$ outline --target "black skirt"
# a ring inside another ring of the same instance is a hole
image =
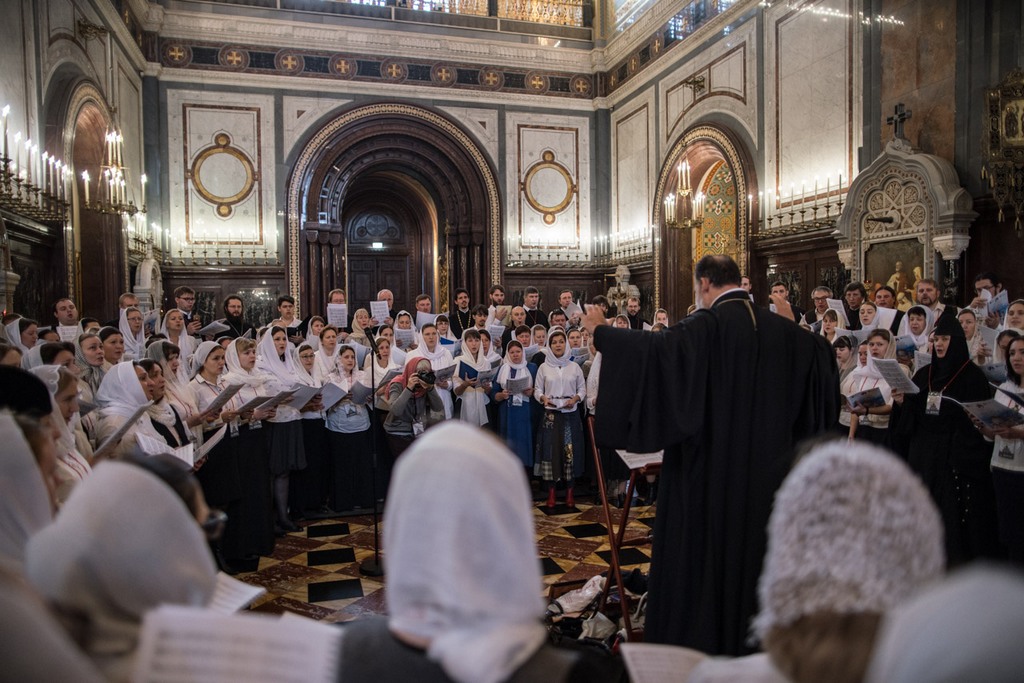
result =
[[[291,421],[275,423],[263,422],[264,428],[268,428],[270,432],[270,470],[272,475],[277,476],[288,474],[291,470],[300,470],[306,468],[305,450],[303,440],[303,428],[300,419]]]
[[[370,429],[349,434],[329,431],[329,438],[334,475],[333,508],[337,511],[348,511],[356,509],[370,509],[374,502],[373,479],[373,457],[370,446]]]
[[[260,428],[252,429],[248,425],[240,427],[238,436],[232,439],[236,448],[241,484],[241,495],[235,513],[236,521],[229,516],[228,524],[233,530],[232,535],[225,529],[224,555],[230,560],[255,555],[269,555],[273,552],[275,540],[274,532],[268,434],[266,429]]]

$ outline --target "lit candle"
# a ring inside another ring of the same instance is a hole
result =
[[[830,190],[830,175],[827,175],[826,178],[826,194],[825,192],[826,202],[830,201],[829,200]]]
[[[765,217],[765,213],[766,209],[765,204],[765,194],[763,191],[759,191],[759,222],[763,222]]]
[[[33,144],[30,139],[26,139],[25,143],[26,153],[26,159],[27,163],[24,165],[27,175],[26,182],[31,185],[32,177],[32,152]]]
[[[23,166],[21,155],[21,140],[22,134],[20,131],[14,136],[15,150],[15,163],[18,168]]]
[[[2,114],[3,124],[3,157],[5,161],[9,160],[8,133],[8,118],[10,111],[10,105],[5,105],[0,113]]]
[[[85,204],[88,205],[89,203],[89,189],[90,179],[88,171],[82,171],[82,177],[84,184],[84,188]]]
[[[753,207],[752,200],[752,194],[748,194],[748,227],[752,222],[752,211]]]

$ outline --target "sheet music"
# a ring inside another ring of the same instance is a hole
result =
[[[520,394],[531,385],[531,378],[528,373],[523,376],[509,379],[505,383],[504,390],[513,394]]]
[[[416,311],[415,326],[418,330],[427,324],[431,324],[435,323],[438,314],[428,313],[421,311]]]
[[[218,395],[206,408],[203,412],[217,413],[242,389],[244,385],[242,383],[229,385],[223,390]]]
[[[302,385],[295,388],[295,393],[291,399],[287,402],[289,406],[299,410],[303,407],[315,396],[320,392],[320,387]]]
[[[1007,378],[1005,363],[988,363],[980,367],[989,381],[998,384],[1005,382]]]
[[[159,309],[153,309],[146,314],[143,320],[143,329],[145,334],[151,334],[159,332],[160,313]]]
[[[399,368],[391,368],[377,383],[378,388],[385,385],[389,383],[396,377],[402,374],[403,370]]]
[[[152,400],[147,402],[139,407],[131,417],[126,421],[105,441],[93,453],[94,458],[106,457],[119,443],[123,438],[127,432],[131,429],[153,404]]]
[[[919,370],[931,364],[932,356],[930,352],[915,351],[914,366],[915,370]]]
[[[207,606],[209,610],[221,614],[232,614],[246,608],[259,597],[267,592],[265,588],[240,581],[223,572],[217,572],[214,594]]]
[[[664,450],[648,453],[635,453],[617,448],[616,452],[629,469],[638,469],[650,465],[663,463]]]
[[[990,353],[995,351],[998,333],[996,329],[990,328],[983,324],[983,321],[979,320],[977,324],[977,329],[982,338],[982,340],[988,347]]]
[[[200,336],[209,336],[213,337],[228,331],[231,329],[228,325],[218,321],[214,321],[201,328],[196,334]]]
[[[355,382],[352,386],[350,392],[352,402],[357,405],[361,405],[367,403],[373,392],[371,388],[359,382]]]
[[[497,371],[494,367],[489,369],[481,371],[477,373],[478,386],[486,382],[489,382],[493,380],[497,373]]]
[[[896,317],[897,310],[882,307],[878,307],[876,313],[875,322],[877,328],[890,329]]]
[[[376,319],[379,324],[383,324],[386,319],[388,318],[390,313],[388,305],[386,301],[370,301],[370,317]]]
[[[347,304],[327,304],[327,323],[339,329],[345,328],[348,323],[348,308]]]
[[[243,404],[238,410],[239,413],[243,413],[255,410],[267,400],[268,396],[258,396]]]
[[[435,371],[436,382],[444,381],[450,379],[453,375],[458,364],[453,364]]]
[[[906,394],[917,394],[921,390],[907,377],[898,361],[894,359],[884,359],[872,358],[874,365],[893,392],[900,392]]]
[[[540,346],[537,344],[532,344],[524,348],[524,358],[528,361],[534,355],[540,351]]]
[[[347,392],[334,382],[327,382],[321,389],[321,401],[325,410],[328,410],[346,396]]]
[[[416,335],[415,330],[408,330],[399,328],[395,328],[394,331],[396,343],[399,348],[408,349],[411,345],[415,343]]]
[[[623,643],[620,648],[630,679],[634,683],[675,683],[686,680],[692,671],[708,656],[695,650],[677,646],[643,643]]]
[[[227,434],[228,426],[224,425],[212,435],[205,438],[203,445],[196,449],[193,464],[198,461],[207,456],[209,452],[219,444]]]
[[[1004,289],[992,298],[988,303],[988,315],[998,314],[1002,321],[1009,306],[1008,292]]]
[[[62,325],[57,325],[55,328],[61,341],[70,342],[74,342],[75,340],[82,332],[79,326],[75,325],[68,326]]]
[[[259,408],[268,410],[276,407],[289,400],[294,395],[295,391],[294,388],[280,392],[275,396],[266,399],[260,404]]]
[[[568,306],[563,309],[565,313],[568,320],[571,320],[575,317],[581,317],[585,314],[582,308],[577,302],[571,302]]]
[[[488,325],[487,330],[491,336],[492,342],[492,348],[495,344],[500,350],[501,340],[506,328],[501,324],[493,324]]]
[[[303,619],[276,619],[268,615],[250,614],[219,614],[207,609],[166,605],[149,612],[144,618],[132,681],[139,683],[331,683],[338,678],[341,630],[334,626]]]

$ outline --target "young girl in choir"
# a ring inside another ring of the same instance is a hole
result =
[[[459,402],[459,419],[481,427],[489,422],[486,408],[489,401],[487,396],[490,386],[489,382],[478,380],[476,376],[463,376],[465,367],[472,373],[479,373],[490,369],[490,364],[484,356],[481,346],[481,336],[479,331],[472,328],[463,332],[460,354],[454,376],[454,393]]]
[[[299,527],[290,520],[288,511],[289,485],[290,471],[304,469],[306,462],[300,411],[293,407],[283,404],[278,407],[276,415],[268,420],[270,431],[270,467],[273,478],[273,491],[278,526],[287,531],[297,531]],[[274,326],[260,340],[257,350],[257,369],[269,375],[266,386],[271,396],[289,390],[296,382],[295,364],[285,328]]]
[[[439,314],[435,320],[435,325],[438,331],[438,333],[441,339],[445,339],[456,343],[459,340],[450,332],[450,325],[448,317],[443,314]]]
[[[839,373],[839,380],[841,384],[847,377],[857,366],[857,357],[853,350],[853,342],[851,337],[844,335],[837,338],[832,344],[836,357]]]
[[[613,326],[617,328],[627,329],[630,327],[629,320],[627,316],[623,314],[618,314],[620,315],[616,315],[613,321]]]
[[[495,381],[492,391],[493,398],[499,407],[500,434],[508,446],[519,458],[529,478],[532,474],[534,456],[533,449],[533,434],[531,422],[531,400],[537,367],[525,359],[523,345],[518,341],[514,340],[509,342],[505,357]],[[528,378],[527,387],[513,392],[507,387],[509,380]]]
[[[852,371],[841,385],[841,393],[846,397],[875,388],[879,389],[885,402],[882,406],[869,407],[844,405],[840,415],[840,422],[849,438],[855,438],[878,444],[885,444],[887,440],[889,416],[892,411],[892,394],[889,386],[874,365],[873,359],[895,359],[895,346],[890,332],[882,327],[872,331],[867,339],[868,357],[867,364]]]
[[[356,368],[356,354],[353,348],[346,346],[341,348],[336,369],[330,380],[347,392],[347,396],[330,408],[326,419],[334,470],[333,509],[340,511],[370,508],[373,504],[373,455],[371,451],[370,434],[371,423],[365,401],[356,401],[352,394],[357,385],[369,386],[362,371]]]
[[[837,329],[840,329],[840,325],[837,312],[832,309],[828,309],[823,315],[821,323],[821,327],[819,332],[831,345],[836,339]]]
[[[557,328],[548,335],[544,363],[538,368],[534,393],[534,398],[544,409],[535,448],[535,472],[548,486],[548,507],[554,507],[556,500],[555,483],[561,478],[566,484],[566,505],[574,506],[573,481],[582,473],[584,456],[582,426],[577,408],[578,404],[586,398],[586,388],[581,368],[570,359],[565,333]]]
[[[250,566],[254,556],[268,555],[273,551],[275,530],[272,509],[269,436],[263,422],[277,413],[273,410],[248,410],[236,418],[229,427],[230,434],[225,438],[236,453],[239,470],[239,502],[235,513],[240,519],[222,544],[223,556],[231,566]],[[226,370],[223,376],[225,385],[243,385],[229,404],[236,410],[259,397],[270,397],[265,385],[269,377],[256,370],[256,342],[250,339],[240,338],[232,341],[224,355]]]
[[[541,347],[545,347],[547,336],[547,330],[543,325],[537,324],[532,327],[532,344]]]
[[[160,330],[169,342],[177,346],[180,352],[180,376],[184,381],[188,382],[187,369],[197,344],[196,339],[187,333],[184,314],[181,310],[175,308],[167,311],[164,317]]]
[[[145,339],[143,327],[143,315],[139,309],[134,307],[129,307],[120,311],[119,330],[124,341],[124,358],[130,360],[138,360],[144,357],[145,351]]]
[[[124,353],[124,341],[123,337],[118,329],[111,327],[103,327],[99,332],[99,336],[102,344],[104,355],[104,362],[103,369],[106,373],[115,365],[122,361]]]
[[[876,326],[877,308],[874,304],[868,301],[864,301],[861,305],[858,311],[858,314],[861,325],[861,329],[866,330],[872,329]]]

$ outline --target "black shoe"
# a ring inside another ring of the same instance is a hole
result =
[[[289,519],[285,520],[279,520],[275,525],[275,533],[280,529],[285,533],[289,533],[299,531],[301,528]]]

